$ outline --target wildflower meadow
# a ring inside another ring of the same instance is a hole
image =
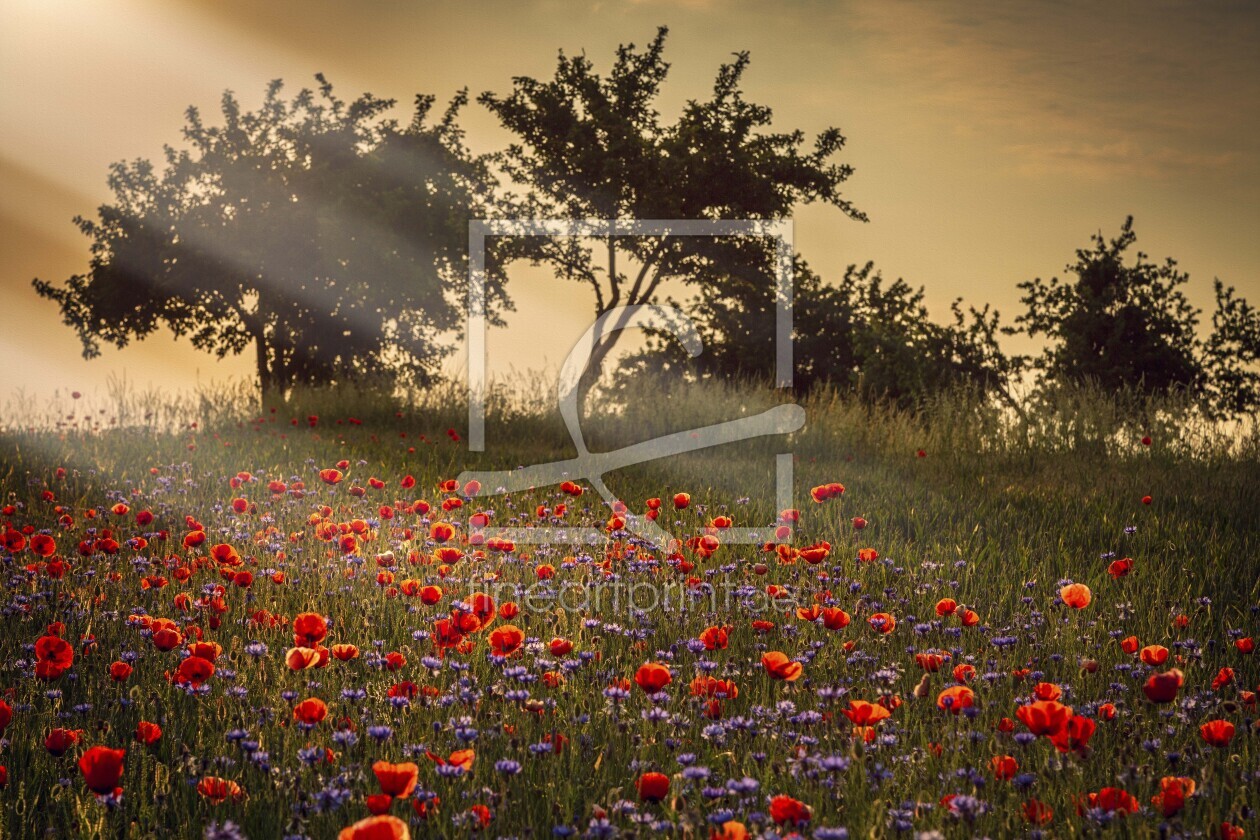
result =
[[[0,450],[3,634],[0,644],[0,835],[7,837],[665,837],[1170,836],[1238,838],[1255,833],[1260,764],[1256,732],[1257,524],[1256,438],[1183,429],[1167,410],[1108,437],[1073,439],[1073,429],[1003,425],[958,401],[912,418],[822,396],[805,403],[810,423],[794,437],[794,507],[777,509],[766,460],[784,441],[755,441],[628,469],[607,478],[625,504],[611,508],[580,480],[507,496],[455,479],[466,467],[512,467],[566,454],[558,423],[524,413],[491,417],[486,454],[468,452],[456,405],[327,405],[256,413],[203,401],[128,421],[121,410],[67,399],[59,414],[6,429]],[[717,391],[696,402],[673,395],[592,424],[607,445],[751,408]],[[650,517],[675,537],[665,546],[644,545],[628,526]],[[547,535],[583,524],[603,537],[572,544]],[[763,528],[760,544],[725,544],[730,527]]]

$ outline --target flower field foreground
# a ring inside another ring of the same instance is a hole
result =
[[[627,509],[612,512],[580,481],[503,499],[453,480],[469,458],[452,431],[310,419],[204,433],[27,434],[5,438],[0,456],[4,634],[0,642],[0,835],[16,837],[705,837],[709,838],[1071,835],[1257,837],[1257,564],[1255,464],[1207,465],[1163,456],[1149,439],[1126,458],[978,456],[915,445],[902,451],[848,451],[804,439],[798,452],[798,508],[774,511],[764,487],[730,487],[740,456],[684,459],[615,476]],[[589,545],[511,543],[504,527],[597,526],[607,538]],[[630,517],[653,517],[679,540],[661,551],[635,544],[622,531]],[[767,523],[763,545],[724,545],[724,530]]]

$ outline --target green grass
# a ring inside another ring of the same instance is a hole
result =
[[[9,775],[0,797],[1,836],[198,837],[212,820],[232,820],[255,840],[294,832],[324,838],[366,815],[363,797],[378,791],[369,766],[377,759],[418,762],[420,787],[442,798],[439,812],[421,823],[406,801],[392,805],[417,836],[469,836],[460,816],[477,803],[494,812],[487,836],[549,836],[556,825],[584,832],[601,808],[621,832],[653,835],[652,820],[668,820],[680,836],[707,836],[711,815],[726,808],[753,833],[789,832],[766,818],[768,796],[787,793],[814,809],[804,833],[845,825],[853,836],[897,836],[895,811],[912,813],[913,830],[998,837],[1026,831],[1019,805],[1032,796],[1054,808],[1053,837],[1092,833],[1098,823],[1075,813],[1073,797],[1114,784],[1133,794],[1145,810],[1110,824],[1116,836],[1215,832],[1224,819],[1255,833],[1257,739],[1238,691],[1260,684],[1256,659],[1236,651],[1230,631],[1257,634],[1260,450],[1254,430],[1213,426],[1176,403],[1140,405],[1078,393],[1022,422],[955,396],[912,418],[823,393],[807,398],[808,426],[790,441],[764,439],[628,469],[607,479],[634,514],[651,498],[690,492],[693,506],[659,520],[680,537],[694,536],[719,512],[745,527],[774,520],[772,455],[792,450],[801,520],[794,544],[832,543],[825,563],[782,565],[757,546],[725,545],[689,573],[612,558],[610,569],[625,582],[681,585],[692,575],[719,585],[788,586],[803,605],[824,591],[855,620],[841,632],[741,605],[638,612],[607,597],[584,610],[524,609],[512,622],[543,644],[500,664],[487,657],[487,631],[475,634],[473,651],[446,655],[467,671],[423,667],[432,645],[412,637],[497,573],[498,585],[533,586],[540,561],[556,565],[554,584],[612,593],[599,564],[613,546],[597,544],[566,569],[567,547],[521,546],[510,555],[457,562],[443,579],[433,563],[408,564],[408,552],[430,553],[425,525],[408,513],[374,530],[356,568],[315,534],[308,517],[327,504],[332,523],[377,519],[380,504],[443,497],[436,484],[469,468],[510,467],[573,455],[561,422],[524,386],[492,398],[486,453],[472,454],[445,433],[464,430],[466,411],[454,391],[437,391],[403,408],[368,392],[300,395],[294,404],[255,414],[244,391],[180,403],[118,392],[85,431],[85,409],[71,402],[9,421],[0,443],[0,503],[18,508],[0,522],[51,530],[71,572],[51,580],[28,551],[5,558],[0,685],[15,711],[0,758]],[[598,412],[583,426],[592,449],[601,450],[762,410],[782,397],[745,387],[646,390],[620,409]],[[1088,716],[1104,701],[1118,706],[1115,721],[1099,721],[1087,755],[1059,754],[1043,737],[1025,746],[995,728],[1033,688],[1008,676],[1025,666],[1065,689],[1064,702]],[[134,608],[196,624],[224,648],[209,696],[190,696],[164,679],[180,656],[160,652],[125,621]],[[223,582],[212,563],[181,584],[164,565],[190,562],[221,541],[257,559],[250,591],[228,585],[222,627],[176,609],[174,595]],[[293,631],[250,627],[245,619],[260,608],[288,617],[311,610],[331,617],[329,641],[357,644],[363,658],[297,674],[284,666]],[[543,488],[510,500],[487,497],[443,516],[458,525],[483,506],[494,511],[491,530],[567,500],[570,523],[608,518],[593,491],[573,500]],[[704,658],[739,687],[739,697],[722,701],[724,719],[748,718],[760,729],[713,740],[687,686]],[[1186,681],[1176,704],[1146,703],[1140,686],[1151,670],[1121,651],[1114,633],[1169,647]],[[86,790],[74,761],[93,744],[127,748],[122,808],[109,811]],[[676,674],[664,707],[674,723],[645,720],[650,701],[638,687],[615,709],[603,689],[671,653]],[[55,620],[73,643],[90,634],[97,644],[54,684],[33,678],[31,646]],[[905,700],[879,728],[887,740],[863,746],[839,712],[850,699],[873,700],[886,693]],[[453,725],[466,715],[478,730],[472,774],[447,780],[424,755],[404,757],[408,744],[445,755],[462,745]],[[390,548],[401,561],[395,576],[443,586],[441,604],[385,595],[373,557]],[[119,540],[167,528],[171,540],[113,555],[77,556],[86,527],[109,525]],[[953,717],[934,705],[954,663],[974,663],[975,718]],[[1166,820],[1150,807],[1161,776],[1193,777],[1199,790],[1180,815]],[[504,667],[522,666],[535,675],[583,652],[596,655],[555,688],[505,677]],[[294,727],[285,689],[327,701],[330,719],[308,734]],[[800,681],[772,681],[759,664],[767,648],[807,660]],[[943,596],[979,612],[981,625],[962,629],[954,618],[917,634]],[[212,806],[194,787],[207,774],[237,780],[249,798]],[[1026,791],[992,777],[989,759],[1007,753],[1036,778]],[[648,769],[672,776],[666,801],[640,804],[633,783]],[[953,651],[922,699],[913,651]],[[715,623],[734,626],[728,649],[694,654],[685,644]],[[946,794],[975,795],[989,809],[971,825],[937,803]],[[42,745],[52,726],[84,730],[81,746],[56,759]],[[385,690],[402,678],[437,690],[401,710],[391,706]],[[1233,721],[1238,731],[1228,748],[1208,747],[1198,726],[1215,717]],[[756,793],[707,799],[701,788],[748,776],[761,783]],[[1089,585],[1094,602],[1079,612],[1056,598],[1064,578]],[[267,771],[224,736],[242,728],[271,756]],[[368,666],[377,641],[408,659],[396,674]],[[266,481],[303,479],[311,496],[272,500]],[[107,666],[125,650],[140,654],[130,680],[111,683]],[[205,523],[209,539],[201,549],[182,548],[186,514]],[[146,749],[130,736],[140,719],[161,723],[163,738]],[[331,786],[351,792],[342,806],[314,813],[318,792]],[[535,755],[528,748],[553,731],[570,739],[560,754]],[[334,742],[332,720],[353,719],[360,740],[347,748]],[[847,487],[843,497],[815,505],[808,488],[837,480]],[[706,783],[685,778],[676,756],[687,752],[711,772]],[[351,462],[345,483],[325,487],[316,472],[343,459]],[[894,633],[881,637],[864,620],[881,607],[898,619]],[[299,748],[332,747],[335,764],[303,765]],[[1110,578],[1106,552],[1135,560],[1129,577]],[[575,642],[573,655],[553,658],[544,645],[558,635]],[[347,488],[371,476],[387,483],[357,499]],[[171,585],[142,592],[140,578],[158,571]],[[270,653],[256,662],[243,649],[251,639],[266,642]],[[390,725],[393,737],[379,745],[366,732],[374,724]],[[822,770],[817,758],[846,756],[848,770]],[[243,470],[262,479],[234,491],[227,481]],[[144,507],[158,515],[152,527],[138,528],[133,514]],[[230,512],[238,494],[259,507],[243,517]],[[1210,682],[1227,665],[1236,681],[1214,692]],[[758,635],[749,624],[758,616],[776,622],[775,631]],[[495,771],[502,758],[523,765],[515,777]],[[275,546],[253,540],[268,525],[280,534]],[[880,552],[874,564],[855,561],[863,546]],[[263,569],[285,570],[289,582],[274,585]],[[126,518],[108,512],[122,498],[133,508]],[[846,689],[842,700],[818,695],[824,686]],[[58,504],[74,518],[69,528],[58,525]],[[525,688],[532,703],[504,695]],[[617,804],[631,800],[642,822]]]

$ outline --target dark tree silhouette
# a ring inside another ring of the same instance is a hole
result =
[[[837,285],[826,284],[799,256],[795,264],[794,329],[793,333],[794,389],[803,393],[821,384],[859,395],[864,401],[887,403],[912,411],[929,398],[950,389],[967,388],[1014,402],[1006,389],[1019,369],[1019,359],[1007,358],[998,345],[998,315],[988,309],[964,311],[960,302],[953,303],[953,323],[937,324],[928,316],[922,287],[916,290],[901,279],[887,283],[871,264],[849,267]],[[744,275],[703,290],[697,300],[687,308],[705,343],[704,353],[690,360],[669,341],[651,339],[647,352],[634,356],[628,369],[635,372],[677,372],[702,378],[771,380],[774,372],[774,296],[772,280]]]
[[[1224,416],[1234,416],[1256,412],[1260,405],[1260,313],[1243,299],[1237,296],[1233,287],[1226,287],[1218,278],[1215,282],[1216,311],[1213,316],[1213,331],[1205,349],[1205,365],[1210,377],[1209,389],[1212,401],[1218,412]]]
[[[428,120],[435,98],[417,95],[411,124],[402,127],[384,115],[395,103],[365,94],[349,104],[335,97],[330,84],[319,75],[319,93],[304,89],[288,102],[281,98],[282,82],[271,82],[259,110],[245,113],[230,90],[222,99],[223,126],[206,126],[196,108],[188,109],[184,151],[167,147],[161,173],[148,160],[114,164],[108,181],[116,200],[99,209],[99,220],[74,220],[92,241],[90,269],[59,286],[35,280],[36,291],[60,305],[65,322],[79,333],[87,358],[98,354],[101,341],[122,347],[164,325],[221,358],[253,347],[263,399],[282,398],[293,386],[327,384],[375,374],[403,375],[423,384],[445,351],[434,339],[460,326],[461,286],[466,275],[467,219],[485,214],[495,184],[484,161],[467,152],[455,117],[468,98],[461,92],[434,123]],[[506,302],[498,273],[490,274],[488,309],[492,316]]]
[[[1056,277],[1047,282],[1039,278],[1019,284],[1027,311],[1015,320],[1031,337],[1043,336],[1050,342],[1034,363],[1048,382],[1077,385],[1092,383],[1111,393],[1131,389],[1144,394],[1165,393],[1176,389],[1197,394],[1203,387],[1205,374],[1196,333],[1199,311],[1191,306],[1179,287],[1189,280],[1170,258],[1161,265],[1150,263],[1140,251],[1132,265],[1125,265],[1125,251],[1136,241],[1132,217],[1128,217],[1117,238],[1107,241],[1100,232],[1093,237],[1093,250],[1077,250],[1077,261],[1065,269],[1077,279],[1066,283]]]
[[[479,99],[516,138],[498,159],[506,172],[529,191],[509,211],[523,217],[674,220],[679,219],[778,219],[787,217],[799,202],[824,201],[859,221],[866,217],[841,196],[840,187],[852,170],[831,160],[846,142],[838,129],[825,129],[808,148],[803,131],[770,132],[771,109],[745,101],[739,85],[750,60],[746,52],[720,68],[710,99],[689,101],[673,124],[663,124],[655,103],[670,66],[662,59],[667,30],[662,27],[645,50],[637,52],[633,44],[620,46],[611,73],[602,78],[584,56],[560,56],[554,79],[543,81],[521,76],[508,97],[486,92]],[[660,237],[607,237],[597,249],[570,239],[523,238],[502,243],[504,259],[521,258],[553,266],[560,276],[592,287],[597,317],[618,306],[657,302],[662,284],[673,278],[696,287],[721,286],[735,265],[767,264],[774,256],[763,239],[734,238]],[[598,372],[621,334],[615,332],[596,348],[589,370]]]

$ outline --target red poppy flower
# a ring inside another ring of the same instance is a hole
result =
[[[831,543],[824,541],[820,541],[810,546],[800,549],[799,556],[809,564],[814,565],[820,563],[828,557],[831,550]]]
[[[668,793],[670,784],[670,777],[658,772],[649,772],[641,775],[635,784],[640,800],[656,802],[663,800]]]
[[[868,618],[868,624],[879,633],[884,634],[889,634],[895,629],[896,623],[894,617],[890,614],[883,612],[879,612],[872,615]]]
[[[315,613],[308,612],[299,614],[294,619],[293,626],[295,637],[295,644],[300,647],[314,647],[326,637],[328,630],[326,621],[322,616]]]
[[[1095,793],[1089,793],[1085,803],[1078,803],[1078,811],[1083,809],[1079,806],[1086,803],[1089,808],[1097,808],[1108,813],[1118,813],[1123,814],[1134,813],[1138,810],[1139,804],[1135,797],[1122,789],[1113,787],[1106,787]]]
[[[796,610],[796,615],[799,620],[807,622],[814,622],[821,616],[821,608],[817,603],[809,607],[798,607]]]
[[[821,503],[841,495],[845,492],[844,485],[837,483],[831,483],[814,487],[810,491],[811,498],[817,503]]]
[[[634,679],[635,683],[648,693],[653,694],[661,691],[664,687],[672,682],[672,675],[667,667],[658,663],[646,663],[637,670]]]
[[[1053,817],[1053,810],[1048,806],[1036,799],[1031,799],[1022,804],[1021,811],[1021,815],[1026,822],[1036,825],[1043,825],[1052,821]]]
[[[1060,591],[1060,597],[1066,605],[1075,609],[1082,609],[1088,606],[1092,599],[1092,594],[1087,585],[1076,583],[1065,585]]]
[[[423,604],[430,605],[437,604],[441,599],[443,595],[443,590],[439,587],[435,585],[428,585],[420,589],[418,593]]]
[[[139,742],[145,745],[151,745],[157,742],[162,737],[162,729],[158,724],[142,720],[137,725],[135,733],[135,739]]]
[[[61,728],[54,728],[47,734],[44,743],[46,749],[53,757],[59,757],[63,755],[79,742],[82,736],[82,730],[73,730]]]
[[[319,663],[320,655],[318,651],[312,648],[302,647],[294,647],[287,651],[285,657],[286,666],[293,671],[299,671],[317,667]]]
[[[199,794],[213,804],[221,804],[229,799],[236,800],[243,798],[244,794],[238,783],[234,781],[212,776],[203,778],[197,785],[197,790]]]
[[[1053,683],[1043,682],[1039,682],[1034,688],[1033,693],[1034,699],[1050,701],[1059,699],[1062,695],[1062,691],[1059,686]]]
[[[323,721],[327,715],[327,706],[323,701],[317,698],[308,698],[295,706],[293,712],[294,718],[301,723],[309,725],[314,725]]]
[[[478,592],[474,592],[467,599],[474,615],[481,621],[484,626],[489,624],[495,614],[495,603],[492,597],[486,593]]]
[[[1132,570],[1134,564],[1132,558],[1125,558],[1116,560],[1109,564],[1108,569],[1108,574],[1117,579],[1128,575]]]
[[[81,757],[78,765],[89,790],[101,795],[113,793],[122,777],[124,769],[125,750],[121,749],[116,750],[101,746],[90,747]]]
[[[811,818],[811,809],[803,803],[789,796],[783,795],[777,795],[772,798],[770,804],[770,816],[776,823],[781,825],[786,824],[794,826],[798,826],[808,822]]]
[[[1089,742],[1096,730],[1096,723],[1091,719],[1083,716],[1073,715],[1062,728],[1050,735],[1049,739],[1059,752],[1076,751],[1083,754],[1086,750]]]
[[[434,561],[444,564],[456,562],[464,556],[463,551],[455,547],[448,546],[437,548],[433,554]],[[453,527],[451,533],[453,537],[454,532]]]
[[[215,665],[210,660],[195,656],[189,656],[180,662],[174,677],[175,682],[182,685],[189,685],[196,687],[205,683],[215,673]]]
[[[1008,781],[1014,777],[1018,771],[1019,765],[1017,760],[1013,756],[1005,755],[1000,756],[995,756],[991,759],[990,764],[996,779],[1004,781]]]
[[[1224,747],[1228,745],[1235,733],[1235,725],[1231,722],[1217,718],[1204,724],[1200,728],[1200,733],[1203,740],[1214,747]]]
[[[374,815],[359,821],[341,830],[338,835],[338,840],[410,840],[411,835],[407,823],[396,817],[389,815]],[[415,800],[419,804],[421,800]]]
[[[191,656],[198,656],[212,661],[218,658],[222,652],[222,647],[216,642],[198,641],[189,645],[187,650]]]
[[[1213,690],[1218,690],[1234,681],[1235,673],[1234,669],[1227,667],[1222,667],[1212,681],[1212,686]]]
[[[839,630],[849,625],[852,617],[842,609],[833,607],[824,607],[822,610],[822,618],[823,626],[830,630]]]
[[[1064,728],[1073,715],[1073,709],[1054,700],[1040,700],[1021,706],[1016,711],[1016,715],[1028,728],[1035,736],[1053,736]]]
[[[1151,675],[1143,686],[1143,691],[1150,701],[1156,703],[1168,703],[1175,699],[1178,691],[1184,682],[1184,677],[1181,671],[1175,668],[1165,672]]]
[[[793,661],[780,651],[770,651],[762,655],[761,660],[763,667],[772,678],[791,682],[799,678],[803,672],[803,665],[799,662]]]
[[[439,765],[460,767],[467,771],[471,769],[475,759],[475,751],[471,749],[453,751],[446,760],[432,752],[426,751],[426,756]]]
[[[65,640],[58,636],[46,635],[38,639],[35,646],[35,654],[38,662],[45,663],[62,671],[66,670],[73,664],[74,656],[73,647]]]
[[[488,807],[483,804],[477,804],[470,807],[468,812],[472,819],[473,826],[477,828],[485,828],[492,820],[492,815]]]
[[[1166,818],[1173,817],[1183,809],[1189,797],[1193,795],[1196,789],[1196,784],[1193,779],[1186,777],[1163,777],[1160,781],[1160,792],[1150,799],[1156,809]]]
[[[336,644],[331,647],[331,655],[340,661],[344,662],[352,660],[359,656],[359,651],[358,647],[352,644]]]
[[[871,726],[889,717],[892,713],[884,706],[861,700],[851,700],[848,709],[840,710],[851,722],[858,726]]]
[[[394,764],[383,761],[377,761],[371,767],[379,783],[382,793],[399,798],[410,796],[417,785],[419,770],[418,766],[413,763]]]
[[[692,696],[703,697],[712,697],[719,696],[730,699],[738,698],[738,689],[735,683],[731,681],[718,679],[711,676],[702,675],[697,677],[690,683],[690,692]]]
[[[370,813],[374,815],[384,815],[389,811],[393,801],[393,797],[387,794],[373,794],[364,797],[364,803]]]
[[[436,648],[440,651],[445,648],[454,647],[463,640],[464,634],[450,618],[443,618],[434,622],[434,629],[430,637]]]
[[[489,643],[495,654],[504,657],[509,656],[516,652],[524,642],[525,634],[520,628],[510,624],[506,624],[497,628],[490,634]]]
[[[915,658],[916,664],[925,671],[930,672],[937,672],[943,664],[948,655],[934,652],[929,652],[925,653],[916,653]]]
[[[949,711],[955,715],[960,714],[962,710],[973,705],[974,701],[974,692],[968,687],[961,685],[955,685],[947,688],[938,695],[937,702],[938,708]]]

